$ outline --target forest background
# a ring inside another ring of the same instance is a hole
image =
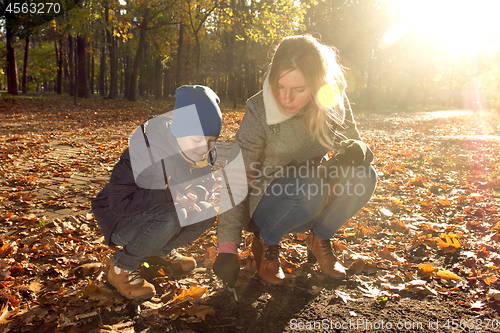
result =
[[[7,89],[10,94],[32,91],[51,91],[87,98],[97,94],[111,99],[124,98],[133,101],[142,98],[168,99],[181,84],[203,84],[212,87],[222,99],[229,99],[235,105],[258,92],[274,47],[284,36],[309,33],[338,49],[340,62],[346,67],[349,97],[357,110],[371,110],[392,108],[407,109],[463,108],[467,109],[500,108],[500,24],[494,16],[500,9],[496,1],[471,1],[337,0],[91,0],[56,0],[50,8],[47,1],[31,0],[21,1],[3,0],[0,10],[0,89]]]

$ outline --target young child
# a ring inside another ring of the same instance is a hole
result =
[[[155,293],[154,286],[142,278],[138,269],[149,256],[159,256],[187,272],[197,267],[194,259],[180,256],[174,249],[194,241],[215,222],[216,211],[208,202],[215,180],[212,174],[212,166],[215,159],[215,143],[219,136],[222,125],[222,116],[218,105],[219,101],[217,96],[210,88],[202,86],[182,86],[176,90],[175,111],[148,120],[138,127],[130,137],[129,146],[123,153],[118,163],[114,166],[109,182],[92,202],[92,209],[108,246],[123,246],[113,255],[108,274],[108,282],[112,285],[126,298],[135,300],[150,299]]]

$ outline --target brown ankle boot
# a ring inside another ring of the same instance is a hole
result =
[[[321,271],[326,274],[335,279],[344,279],[346,275],[345,269],[338,261],[336,257],[333,253],[331,246],[330,239],[321,239],[317,237],[311,231],[306,239],[306,243],[308,250],[308,262],[311,263],[318,261],[320,265]]]
[[[264,250],[264,243],[260,238],[258,235],[254,234],[253,236],[251,248],[252,253],[255,261],[256,261],[256,266],[258,271],[262,258],[262,257]]]
[[[134,300],[139,300],[148,299],[152,298],[155,294],[155,289],[153,285],[143,279],[140,274],[139,270],[129,271],[123,270],[117,267],[112,263],[111,263],[108,271],[108,275],[107,279],[110,284],[118,290],[121,295],[129,299]]]
[[[196,260],[192,258],[183,256],[176,251],[177,250],[172,250],[168,256],[160,257],[165,261],[165,265],[169,266],[173,272],[178,273],[189,272],[195,269],[197,265]]]
[[[254,237],[252,244],[252,251],[257,264],[258,272],[261,279],[268,283],[277,285],[285,283],[284,274],[280,266],[279,259],[279,245],[271,246],[266,245],[263,241],[259,238]]]

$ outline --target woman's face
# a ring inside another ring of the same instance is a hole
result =
[[[298,68],[291,71],[281,73],[281,74],[277,82],[277,90],[280,104],[283,106],[288,113],[296,113],[308,104],[311,99],[311,92],[302,73]]]

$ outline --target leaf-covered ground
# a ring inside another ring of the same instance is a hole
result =
[[[172,110],[173,103],[82,100],[75,107],[71,98],[20,98],[0,97],[0,332],[277,332],[298,330],[412,332],[450,332],[454,329],[492,333],[500,329],[500,254],[500,115],[492,113],[444,112],[400,114],[361,114],[356,116],[360,130],[374,152],[379,181],[375,195],[365,208],[338,232],[333,241],[337,253],[349,271],[349,278],[340,282],[331,281],[306,261],[305,234],[291,235],[283,240],[281,261],[290,282],[278,287],[263,284],[255,275],[255,264],[249,249],[252,235],[246,233],[240,255],[241,271],[237,289],[238,303],[214,276],[211,266],[216,254],[214,228],[179,252],[195,257],[199,268],[190,274],[178,275],[153,257],[142,271],[156,285],[157,295],[150,301],[139,304],[128,302],[106,284],[106,266],[113,251],[106,247],[90,209],[90,202],[105,184],[133,129],[150,116]],[[241,120],[244,110],[234,111],[224,109],[224,127],[220,147],[222,152],[232,140]]]

